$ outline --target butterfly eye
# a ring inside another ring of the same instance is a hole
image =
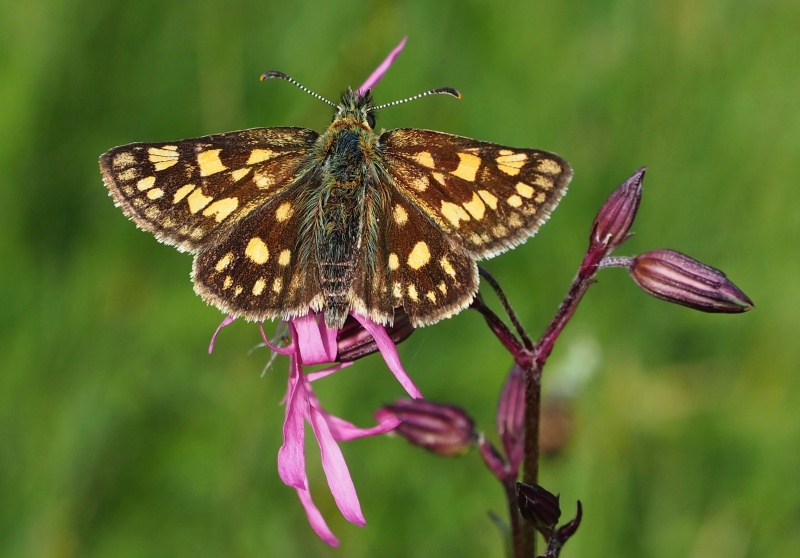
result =
[[[374,129],[376,124],[375,117],[372,113],[367,113],[367,118],[366,116],[367,123],[370,128]]]

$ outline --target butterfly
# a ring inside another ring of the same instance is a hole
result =
[[[401,128],[375,133],[375,111],[404,101],[375,106],[370,91],[345,90],[338,105],[326,100],[280,72],[268,72],[261,79],[283,78],[335,107],[334,119],[323,133],[296,127],[257,128],[163,143],[135,143],[113,148],[99,158],[103,179],[116,205],[141,228],[154,234],[158,240],[194,255],[192,278],[196,292],[206,301],[229,315],[256,321],[304,316],[310,312],[322,312],[328,328],[341,328],[349,313],[355,312],[381,324],[391,324],[396,310],[403,308],[414,326],[428,325],[459,312],[470,304],[478,291],[477,260],[490,258],[525,241],[545,222],[566,191],[573,171],[563,158],[541,150],[514,148],[429,130]],[[461,97],[451,88],[439,88],[405,100],[439,92]]]

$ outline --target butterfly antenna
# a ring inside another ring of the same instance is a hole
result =
[[[299,88],[303,91],[324,102],[334,107],[338,106],[317,93],[304,86],[294,79],[284,73],[277,71],[268,71],[261,76],[259,80],[263,81],[274,78],[282,79],[291,83]]]
[[[427,96],[435,94],[445,94],[450,95],[460,100],[462,97],[459,91],[450,87],[443,87],[430,90],[405,99],[394,101],[374,107],[372,110],[377,110],[415,100]]]

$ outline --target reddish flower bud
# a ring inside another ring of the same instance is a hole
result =
[[[706,265],[686,255],[672,250],[662,249],[648,252],[633,258],[629,270],[632,278],[646,292],[658,298],[698,310],[717,313],[737,313],[749,310],[753,307],[753,303],[735,284],[730,281],[722,271]]]
[[[516,473],[520,465],[524,450],[524,423],[525,401],[525,380],[522,368],[515,363],[507,377],[499,400],[496,419],[498,433],[511,469]]]
[[[516,483],[516,489],[518,506],[523,517],[533,523],[536,528],[549,540],[561,515],[559,497],[551,493],[539,485],[534,484]]]
[[[350,314],[342,327],[337,333],[337,346],[338,350],[337,361],[342,362],[353,361],[378,351],[378,346],[371,334]],[[415,331],[408,316],[402,308],[398,308],[395,312],[393,326],[383,326],[392,342],[396,345],[410,336]]]
[[[401,400],[377,410],[375,415],[379,422],[390,416],[400,420],[400,424],[392,431],[414,444],[439,455],[448,457],[462,454],[474,444],[477,438],[472,420],[463,409],[455,406],[435,403],[421,399]]]
[[[590,238],[590,251],[602,251],[598,259],[610,254],[629,237],[628,233],[637,213],[642,193],[642,181],[647,167],[642,167],[612,193],[600,210],[594,222]]]

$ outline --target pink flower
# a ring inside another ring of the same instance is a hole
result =
[[[337,442],[386,433],[396,427],[400,421],[388,416],[372,428],[363,429],[324,411],[310,384],[352,363],[341,363],[317,372],[304,374],[303,366],[334,362],[337,355],[336,330],[327,328],[319,315],[308,315],[289,322],[291,342],[288,347],[272,349],[290,356],[290,368],[283,433],[284,441],[278,456],[278,471],[283,482],[295,489],[306,511],[310,524],[319,537],[332,546],[338,545],[338,541],[328,527],[312,500],[308,487],[305,463],[305,420],[310,423],[320,449],[323,467],[332,495],[343,516],[352,523],[363,527],[365,523],[353,482]],[[373,337],[390,368],[411,397],[420,398],[421,394],[401,366],[395,346],[383,327],[365,318],[352,314]]]

